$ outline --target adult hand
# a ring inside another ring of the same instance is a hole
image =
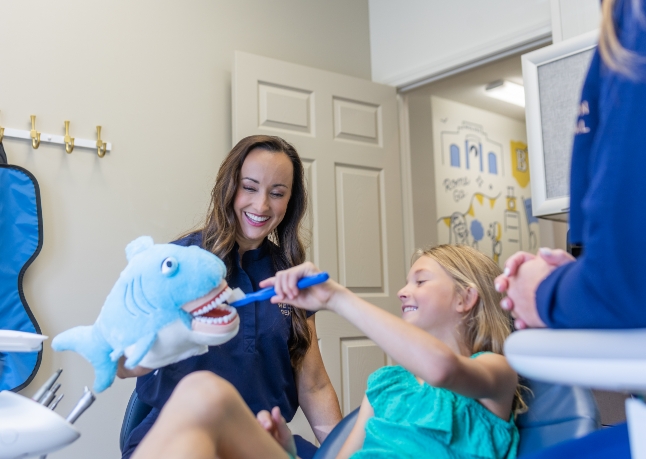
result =
[[[549,264],[555,267],[561,266],[568,263],[572,262],[576,260],[571,254],[561,249],[540,248],[537,254],[539,256]]]
[[[536,256],[527,252],[520,251],[509,257],[505,264],[504,273],[495,278],[495,287],[497,291],[502,293],[507,291],[509,287],[509,278],[516,275],[520,266],[524,263],[535,258]]]
[[[279,444],[286,451],[294,457],[296,457],[297,453],[294,439],[292,434],[280,412],[280,408],[276,406],[272,409],[271,413],[265,410],[261,411],[257,414],[257,419],[259,423]]]
[[[576,260],[573,256],[565,251],[558,249],[540,248],[536,256],[526,252],[518,252],[511,256],[505,264],[505,272],[495,279],[495,287],[498,292],[508,292],[510,287],[510,283],[517,274],[520,267],[525,263],[538,257],[544,261],[549,265],[555,268]],[[507,297],[503,298],[500,304],[503,309],[510,311],[514,311],[515,307],[514,298],[514,294],[508,294]],[[532,325],[527,324],[521,319],[517,319],[516,324],[516,328],[525,328]],[[533,319],[531,323],[536,323]],[[534,291],[534,299],[535,297],[535,289]],[[535,298],[533,301],[535,305]]]
[[[515,320],[515,326],[517,329],[545,327],[546,326],[539,316],[537,311],[536,302],[536,292],[540,283],[557,267],[550,264],[540,257],[534,257],[533,259],[526,261],[518,268],[516,274],[509,280],[509,286],[507,290],[508,296],[501,301],[501,307],[510,311]]]
[[[298,289],[297,283],[301,278],[319,273],[320,271],[315,265],[310,262],[306,262],[302,264],[286,270],[277,272],[275,276],[261,282],[259,286],[263,288],[273,286],[276,291],[276,295],[270,299],[272,303],[287,303],[300,308],[312,311],[327,309],[329,301],[338,290],[344,288],[332,280],[301,290]]]

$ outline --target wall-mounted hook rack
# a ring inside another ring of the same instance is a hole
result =
[[[32,146],[35,150],[39,147],[41,140],[41,133],[36,131],[35,122],[36,117],[35,115],[31,115],[31,124],[32,128],[30,132],[30,137],[32,140]]]
[[[37,132],[35,128],[35,116],[32,117],[32,131],[28,130],[23,130],[4,127],[4,138],[13,138],[31,140],[33,148],[38,148],[39,143],[48,143],[59,144],[67,147],[70,143],[69,138],[66,144],[65,135],[59,135]],[[94,140],[75,138],[73,144],[73,148],[87,148],[97,152],[97,140]],[[111,151],[112,147],[111,142],[103,142],[101,143],[106,146],[102,149],[103,155],[106,152]],[[36,132],[36,137],[32,137],[32,132]],[[40,138],[38,139],[38,134]]]
[[[66,152],[69,154],[71,154],[74,148],[75,144],[75,138],[71,137],[69,134],[69,129],[70,121],[65,120],[67,121],[63,122],[65,123],[65,132],[64,140]]]

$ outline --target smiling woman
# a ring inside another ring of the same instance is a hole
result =
[[[266,237],[273,232],[284,217],[291,197],[294,168],[288,155],[281,152],[272,152],[259,148],[254,148],[247,156],[242,166],[240,174],[241,178],[233,205],[237,220],[239,224],[236,239],[240,247],[239,252],[258,248]]]
[[[280,308],[266,300],[239,308],[240,331],[232,340],[220,346],[209,348],[209,352],[159,369],[153,373],[151,369],[139,367],[132,371],[120,370],[120,377],[139,376],[136,389],[140,400],[154,407],[147,418],[133,431],[122,452],[124,458],[128,458],[154,423],[174,388],[184,376],[196,371],[208,370],[222,377],[234,386],[253,413],[278,406],[287,421],[291,420],[300,405],[320,442],[341,418],[338,400],[325,370],[317,343],[314,315],[291,307]],[[226,157],[220,167],[203,227],[184,236],[174,243],[185,246],[196,245],[218,256],[226,264],[228,285],[248,293],[259,290],[259,283],[277,272],[305,262],[305,248],[299,236],[300,225],[306,211],[307,197],[302,163],[294,147],[279,137],[251,136],[241,140]],[[312,456],[316,448],[304,440],[297,437],[298,455],[304,459]],[[210,317],[209,302],[195,306],[195,312]]]

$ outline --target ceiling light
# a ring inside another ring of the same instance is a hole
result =
[[[505,80],[498,80],[487,85],[485,89],[485,94],[493,98],[494,98],[523,107],[525,107],[525,101],[524,88],[522,85]]]

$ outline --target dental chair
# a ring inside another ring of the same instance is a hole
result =
[[[640,394],[641,398],[626,399],[626,412],[631,453],[632,459],[646,459],[646,405],[643,401],[643,397],[646,392],[646,329],[602,330],[566,330],[536,329],[516,332],[509,336],[505,344],[505,354],[511,366],[520,374],[526,377],[551,383],[562,384],[571,384],[596,389]]]
[[[532,393],[525,393],[524,398],[530,409],[519,417],[517,423],[520,433],[519,456],[543,449],[565,440],[577,438],[587,435],[600,427],[600,418],[596,403],[590,390],[579,388],[524,380],[524,385],[530,389]],[[355,424],[359,409],[355,409],[340,422],[332,431],[316,453],[313,459],[334,459]],[[152,408],[139,400],[134,390],[126,409],[120,436],[120,446],[122,450],[127,439],[134,428],[145,418]]]

